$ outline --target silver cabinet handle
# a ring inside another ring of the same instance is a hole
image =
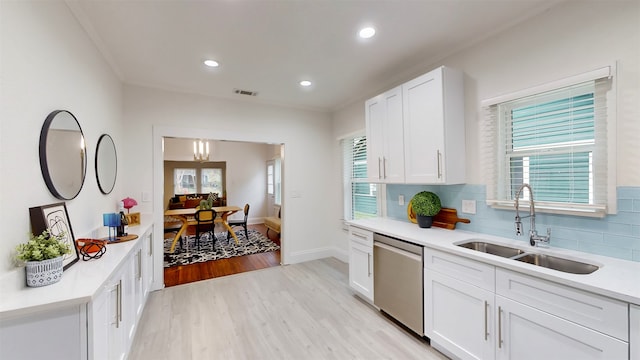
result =
[[[387,178],[386,169],[386,159],[387,158],[383,157],[383,175],[385,180]]]
[[[142,277],[142,266],[141,262],[142,258],[142,249],[140,249],[137,254],[138,260],[138,279],[139,281]]]
[[[352,235],[358,238],[365,240],[367,240],[367,236],[365,235],[360,234],[358,233],[352,232]]]
[[[382,160],[379,156],[378,161],[378,165],[379,179],[382,179],[382,175],[381,170],[382,170],[382,166],[381,164]]]
[[[488,303],[486,300],[484,302],[485,306],[484,320],[485,334],[484,333],[485,342],[488,338],[489,333],[488,330]]]
[[[438,149],[437,151],[437,175],[439,179],[442,178],[441,163],[442,154],[441,153]]]
[[[502,310],[500,306],[499,305],[498,312],[498,342],[499,348],[502,348],[502,342],[503,344],[502,335],[502,328],[501,323],[502,323],[501,319],[502,315]]]
[[[371,255],[372,254],[368,253],[368,276],[370,277],[372,273],[371,268]]]
[[[116,288],[116,294],[117,298],[116,307],[116,328],[119,328],[120,324],[122,320],[122,307],[121,303],[122,295],[122,280],[119,280],[119,282]]]
[[[149,236],[149,256],[153,256],[153,236],[151,233]]]

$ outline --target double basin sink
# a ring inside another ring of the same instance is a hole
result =
[[[575,274],[590,274],[597,270],[599,267],[595,265],[558,257],[544,254],[534,253],[528,253],[524,250],[517,248],[501,245],[486,242],[479,239],[473,239],[466,242],[458,244],[458,246],[477,251],[498,256],[555,270]]]

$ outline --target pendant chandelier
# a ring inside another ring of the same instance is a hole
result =
[[[208,141],[204,142],[201,140],[195,140],[194,143],[193,147],[194,151],[194,161],[198,161],[202,162],[210,160],[209,159],[209,143]]]

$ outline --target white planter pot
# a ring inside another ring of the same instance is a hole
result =
[[[40,261],[30,261],[26,262],[25,271],[26,269],[26,282],[28,287],[39,287],[49,285],[57,282],[61,280],[63,271],[63,255],[57,258]]]

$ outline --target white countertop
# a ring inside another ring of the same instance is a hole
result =
[[[546,248],[532,247],[526,242],[485,234],[459,230],[448,230],[440,228],[423,229],[412,223],[386,218],[369,219],[348,221],[349,225],[398,238],[406,241],[473,259],[504,268],[591,292],[635,304],[640,304],[640,263],[576,251],[552,247]],[[529,253],[542,253],[593,264],[601,267],[593,273],[584,275],[572,274],[525,263],[519,261],[456,246],[457,244],[473,238],[522,249]]]
[[[26,287],[25,272],[24,268],[18,268],[0,278],[0,320],[11,318],[40,311],[49,310],[64,306],[83,304],[90,302],[104,284],[143,237],[146,232],[152,228],[151,216],[142,215],[141,224],[129,227],[128,233],[138,235],[138,239],[126,242],[111,244],[107,244],[107,252],[99,259],[94,259],[87,261],[83,261],[80,255],[80,260],[63,272],[62,278],[58,283],[41,287]]]

